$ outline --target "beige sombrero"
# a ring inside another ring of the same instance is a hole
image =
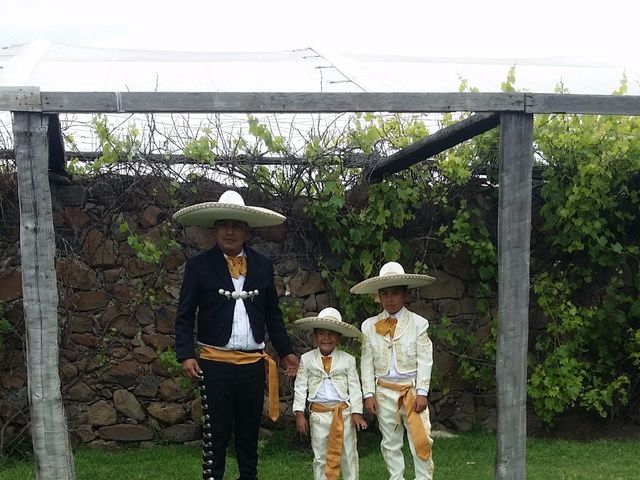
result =
[[[196,204],[179,210],[172,216],[175,220],[184,225],[192,225],[211,228],[216,220],[237,220],[246,222],[251,227],[263,227],[277,225],[283,223],[286,219],[286,217],[274,211],[261,207],[245,205],[243,198],[238,192],[231,190],[227,190],[222,194],[217,202],[208,202]]]
[[[409,274],[405,273],[402,265],[396,262],[388,262],[382,266],[378,276],[367,279],[357,284],[350,289],[350,292],[356,294],[373,294],[377,293],[379,289],[395,286],[407,286],[407,288],[415,288],[430,284],[435,281],[435,278],[428,275],[420,274]]]
[[[361,334],[357,328],[343,321],[340,313],[336,308],[329,307],[320,311],[318,316],[299,319],[295,321],[295,325],[303,329],[311,330],[317,328],[335,331],[347,337],[359,337]]]

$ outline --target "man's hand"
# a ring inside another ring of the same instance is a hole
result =
[[[182,368],[185,375],[189,378],[193,380],[198,380],[202,379],[202,375],[203,373],[198,364],[196,359],[187,359],[182,362]]]
[[[368,426],[367,422],[364,419],[361,414],[356,413],[352,413],[351,418],[352,424],[356,430],[357,431],[361,431],[367,428]]]
[[[417,395],[415,400],[414,409],[415,413],[420,413],[424,411],[427,407],[427,396],[421,395]]]
[[[309,427],[308,422],[303,412],[297,411],[299,412],[295,412],[296,422],[296,429],[299,434],[306,437],[309,431]]]
[[[299,362],[298,358],[293,354],[287,354],[282,360],[284,364],[285,371],[285,375],[289,377],[295,377],[297,373]]]
[[[370,397],[369,397],[364,400],[364,406],[367,412],[372,413],[370,414],[377,415],[378,413],[378,405],[376,400],[374,396]]]

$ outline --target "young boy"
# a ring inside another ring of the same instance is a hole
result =
[[[296,417],[296,429],[301,435],[309,434],[309,424],[304,414],[306,402],[309,402],[311,443],[314,453],[313,467],[315,480],[338,480],[341,470],[343,480],[358,480],[359,470],[356,432],[368,427],[362,416],[362,393],[355,358],[351,355],[336,348],[342,336],[361,337],[358,329],[342,321],[341,313],[334,308],[325,308],[317,316],[300,319],[294,323],[302,329],[313,329],[313,337],[317,348],[302,355],[295,382],[293,410]]]
[[[364,405],[368,412],[377,416],[382,438],[381,449],[391,480],[403,480],[405,466],[402,451],[404,430],[407,429],[409,445],[413,458],[416,480],[432,480],[434,464],[431,455],[430,420],[427,402],[432,366],[432,345],[427,333],[428,320],[404,308],[409,296],[408,289],[418,287],[432,283],[435,279],[427,275],[407,274],[399,263],[389,262],[382,267],[378,276],[363,281],[351,288],[351,292],[357,294],[377,294],[383,311],[375,317],[368,318],[362,325],[363,341],[361,365]]]

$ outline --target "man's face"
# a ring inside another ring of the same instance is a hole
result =
[[[408,301],[409,297],[409,293],[406,287],[402,286],[393,286],[391,287],[383,288],[378,291],[381,305],[388,313],[393,315],[403,308]]]
[[[323,356],[324,355],[328,355],[335,349],[341,338],[341,334],[337,332],[330,330],[326,329],[316,328],[314,331],[315,342]]]
[[[216,243],[227,256],[236,256],[241,252],[244,244],[249,237],[249,227],[245,222],[236,220],[219,220],[214,223],[214,236]]]

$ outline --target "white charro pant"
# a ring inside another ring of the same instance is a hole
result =
[[[311,411],[309,419],[310,425],[311,444],[314,454],[313,468],[314,474],[314,480],[326,480],[325,469],[329,431],[333,416],[333,412],[315,412]],[[341,478],[344,480],[359,480],[359,461],[357,449],[357,438],[355,429],[351,423],[351,415],[348,408],[342,412],[344,420],[344,425],[343,446],[341,458]]]
[[[377,385],[375,397],[377,401],[379,409],[377,417],[380,430],[382,434],[381,449],[391,480],[404,480],[404,474],[405,464],[402,452],[404,433],[407,428],[405,408],[401,406],[400,413],[400,424],[398,424],[398,400],[400,396],[400,392]],[[410,434],[407,434],[408,440],[413,459],[416,480],[432,480],[433,476],[434,465],[432,457],[425,461],[416,455],[414,444]],[[434,440],[430,437],[431,427],[428,407],[420,415],[428,437],[428,441],[432,444]]]

